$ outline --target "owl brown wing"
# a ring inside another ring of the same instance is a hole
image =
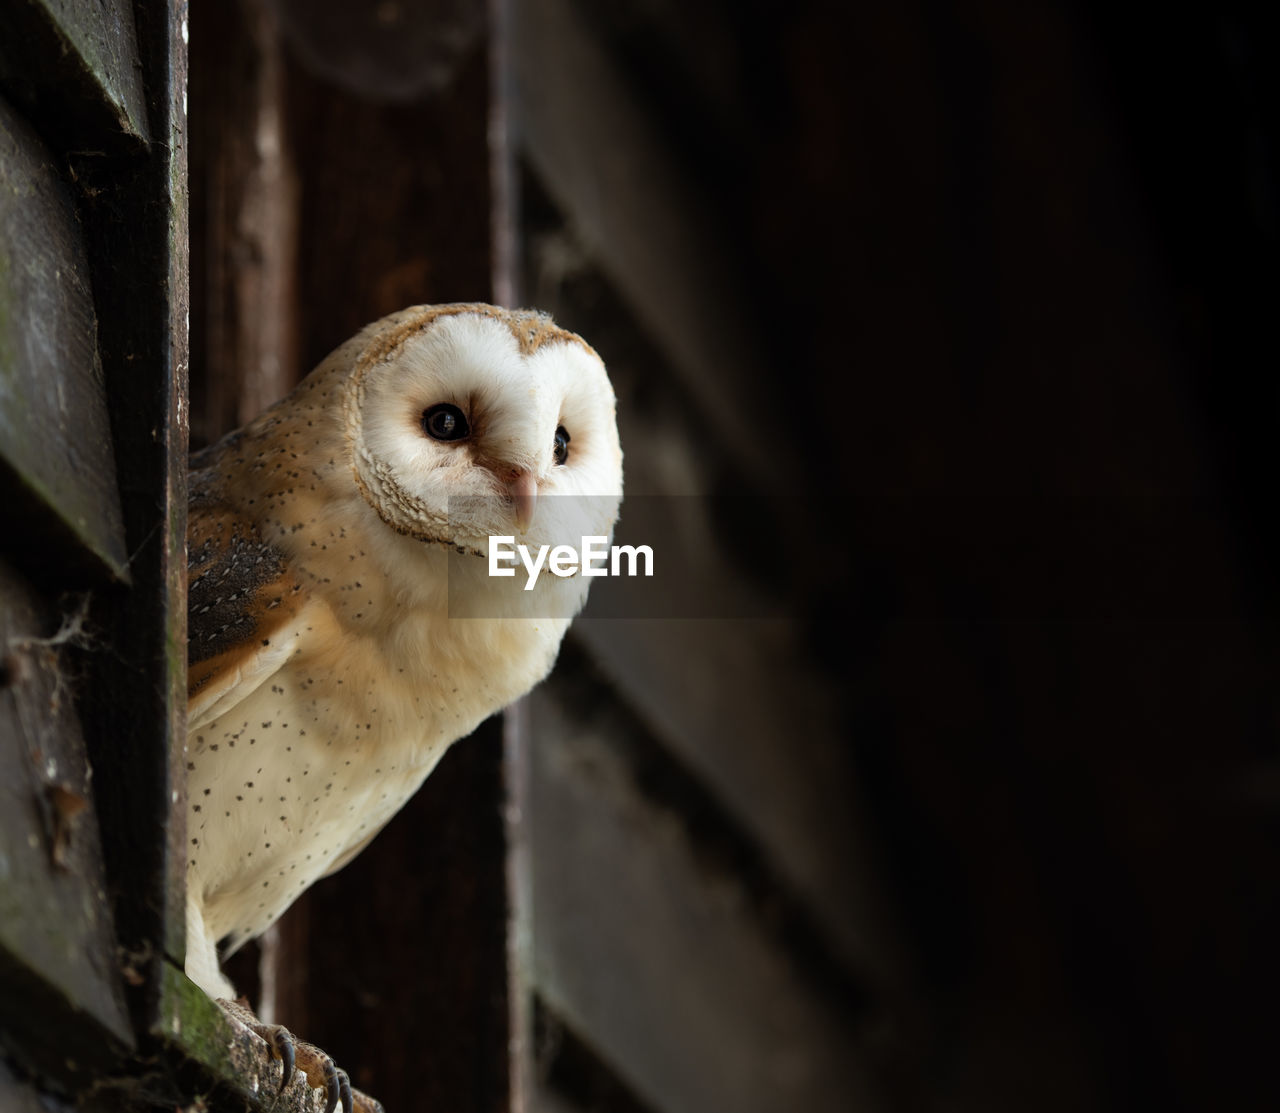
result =
[[[279,669],[295,650],[297,618],[307,600],[280,550],[263,540],[254,524],[217,496],[215,472],[203,470],[192,472],[188,528],[188,690],[189,729],[195,729],[233,707]]]

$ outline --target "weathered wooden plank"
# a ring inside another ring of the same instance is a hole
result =
[[[531,696],[533,733],[530,817],[534,871],[533,947],[536,985],[551,1006],[584,1034],[642,1100],[667,1113],[730,1109],[745,1113],[866,1110],[880,1108],[845,1014],[809,989],[750,913],[735,877],[698,858],[677,815],[655,806],[637,791],[628,769],[608,740],[617,727],[606,719],[580,719],[557,697],[554,680]]]
[[[125,1009],[89,770],[62,653],[84,639],[85,606],[76,605],[58,618],[48,616],[38,595],[15,573],[0,562],[0,829],[0,981],[6,988],[0,996],[0,1026],[24,1061],[62,1081],[88,1069],[108,1067],[134,1042]]]
[[[672,622],[581,619],[570,635],[586,646],[604,674],[653,731],[707,785],[803,899],[843,958],[868,976],[889,980],[901,974],[901,959],[884,923],[885,910],[868,856],[857,782],[846,740],[841,736],[834,697],[819,677],[804,668],[794,626],[784,620],[680,622],[680,637],[672,638]]]
[[[546,999],[539,994],[532,1005],[537,1053],[536,1066],[536,1084],[531,1091],[530,1106],[538,1113],[578,1113],[591,1110],[607,1110],[611,1113],[655,1113],[654,1108],[641,1100],[602,1060],[589,1042],[548,1006]]]
[[[104,831],[104,847],[116,894],[116,920],[121,946],[136,956],[138,978],[129,991],[136,1028],[145,1032],[163,1006],[165,955],[180,962],[184,940],[184,891],[185,599],[187,282],[186,141],[186,3],[171,0],[137,7],[140,56],[145,70],[149,114],[162,138],[142,158],[81,158],[76,166],[84,191],[81,212],[89,244],[99,319],[99,342],[116,440],[123,515],[131,552],[132,589],[99,594],[94,603],[97,627],[110,631],[112,651],[97,664],[88,685],[85,721]]]
[[[300,376],[297,355],[297,184],[287,132],[283,46],[262,0],[238,0],[196,9],[196,50],[217,56],[216,63],[192,67],[193,217],[196,237],[206,246],[203,264],[193,276],[193,398],[197,400],[192,442],[199,448],[259,414],[285,394]]]
[[[71,1113],[71,1106],[56,1099],[51,1095],[42,1091],[34,1081],[18,1077],[10,1068],[3,1058],[0,1058],[0,1107],[8,1113]]]
[[[32,541],[54,539],[56,544],[42,546],[38,561],[60,567],[78,566],[120,579],[128,579],[127,557],[97,341],[95,315],[84,250],[72,203],[49,152],[16,113],[0,100],[0,459],[20,492],[19,521],[33,532]]]
[[[292,52],[311,73],[357,97],[372,102],[408,102],[426,100],[447,90],[467,61],[485,28],[486,5],[465,0],[416,0],[411,4],[364,5],[313,0],[264,0],[270,7]]]
[[[63,146],[101,155],[147,145],[149,134],[132,5],[128,0],[98,0],[93,4],[68,0],[12,0],[0,7],[0,80],[36,120],[41,132]]]
[[[301,309],[301,371],[308,371],[340,343],[377,317],[414,303],[490,298],[491,275],[488,150],[485,114],[477,108],[489,95],[483,55],[476,53],[446,95],[430,100],[390,105],[358,100],[292,66],[289,79],[290,133],[300,185],[299,212],[298,298]]]

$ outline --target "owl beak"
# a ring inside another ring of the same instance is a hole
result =
[[[521,531],[526,531],[533,522],[537,495],[537,483],[531,471],[521,470],[507,485],[514,509],[516,521]]]

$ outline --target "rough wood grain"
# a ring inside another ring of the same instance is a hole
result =
[[[53,138],[59,146],[104,155],[146,146],[149,134],[142,82],[142,70],[135,42],[133,5],[126,0],[98,0],[94,4],[67,0],[14,0],[0,7],[0,83],[7,87],[38,123],[41,132]]]
[[[900,974],[901,958],[888,935],[865,842],[859,838],[865,820],[857,794],[858,784],[831,694],[820,678],[803,667],[795,629],[784,621],[724,622],[682,622],[679,639],[672,639],[670,624],[638,620],[579,621],[572,636],[588,647],[601,669],[647,724],[721,799],[740,824],[766,851],[778,870],[807,902],[848,964],[882,981]]]
[[[113,424],[124,520],[131,552],[132,589],[101,593],[95,599],[95,621],[111,634],[113,652],[98,662],[88,683],[86,720],[121,945],[136,957],[140,977],[129,993],[136,1030],[148,1032],[163,1008],[165,955],[180,961],[184,939],[184,884],[185,598],[187,283],[185,2],[171,1],[137,7],[139,56],[144,68],[149,116],[164,139],[137,157],[75,159],[99,316],[99,340]]]
[[[285,122],[284,65],[281,42],[261,0],[240,0],[196,10],[196,49],[206,55],[217,54],[217,62],[192,68],[192,215],[194,236],[206,247],[203,264],[192,277],[193,323],[192,397],[198,399],[193,444],[200,447],[254,417],[285,394],[300,375],[297,356],[297,184]]]
[[[96,322],[84,249],[72,202],[51,154],[16,113],[0,99],[0,466],[7,470],[18,495],[18,530],[29,530],[28,551],[32,561],[107,578],[128,579],[127,557],[101,367],[98,359]]]
[[[531,696],[533,729],[539,743],[532,748],[531,829],[535,876],[533,941],[536,979],[545,999],[585,1035],[642,1100],[670,1113],[716,1109],[777,1113],[798,1109],[836,1112],[879,1109],[846,1017],[810,991],[750,914],[735,876],[698,857],[685,835],[680,817],[653,805],[640,794],[610,741],[618,727],[606,719],[584,720],[557,699],[553,682]]]
[[[364,100],[378,102],[409,102],[428,99],[447,90],[475,48],[484,30],[486,5],[469,0],[416,0],[412,4],[394,3],[364,5],[345,3],[318,3],[314,0],[267,0],[295,57],[314,75]]]
[[[0,1057],[0,1107],[8,1113],[71,1113],[72,1108],[69,1104],[59,1101],[49,1094],[39,1091],[25,1079],[18,1077],[4,1060]]]
[[[74,602],[63,615],[50,614],[42,600],[22,578],[0,562],[0,985],[0,1030],[25,1062],[66,1080],[68,1060],[75,1064],[71,1078],[95,1068],[111,1068],[133,1041],[125,1008],[90,778],[64,655],[81,634],[82,613]]]

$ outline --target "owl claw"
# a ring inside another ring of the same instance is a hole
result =
[[[343,1113],[384,1113],[381,1103],[352,1088],[348,1073],[337,1066],[329,1055],[314,1045],[298,1040],[285,1026],[262,1023],[248,1007],[247,1002],[221,999],[217,1002],[226,1013],[247,1027],[265,1041],[272,1058],[281,1062],[282,1074],[279,1092],[283,1093],[300,1074],[306,1086],[323,1088],[325,1096],[325,1113],[335,1113],[340,1104]]]
[[[295,1076],[297,1068],[297,1041],[291,1032],[282,1025],[263,1023],[250,1008],[246,1000],[242,998],[238,1000],[218,999],[217,1003],[225,1013],[252,1031],[266,1042],[272,1058],[281,1062],[282,1076],[278,1093],[283,1093]]]
[[[334,1064],[331,1058],[326,1058],[323,1066],[326,1095],[326,1106],[325,1113],[333,1113],[341,1101],[343,1113],[353,1113],[353,1096],[348,1074]]]
[[[279,1092],[283,1093],[293,1079],[296,1069],[295,1039],[284,1026],[271,1026],[263,1035],[269,1035],[268,1042],[274,1057],[280,1059],[282,1066],[282,1076]]]

